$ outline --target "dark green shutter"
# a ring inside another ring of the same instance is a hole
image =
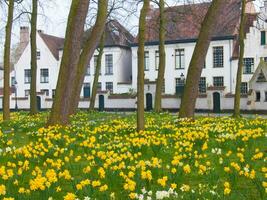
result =
[[[261,45],[265,45],[266,43],[266,32],[265,31],[261,31]]]

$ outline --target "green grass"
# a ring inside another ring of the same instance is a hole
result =
[[[59,126],[44,128],[48,113],[44,112],[33,117],[23,112],[12,114],[12,120],[8,122],[0,122],[0,128],[3,134],[0,135],[0,184],[5,186],[5,195],[1,195],[0,188],[0,199],[6,197],[12,197],[16,199],[47,199],[51,197],[55,199],[67,199],[67,193],[74,193],[78,199],[83,199],[87,196],[93,199],[116,199],[127,199],[135,195],[140,197],[143,188],[152,192],[151,198],[156,200],[156,193],[160,191],[169,191],[172,183],[178,185],[168,199],[267,199],[267,190],[262,184],[267,181],[266,163],[267,159],[267,120],[259,118],[245,118],[237,120],[227,117],[198,117],[195,121],[179,120],[177,116],[166,113],[160,114],[146,113],[146,131],[138,133],[135,131],[136,127],[135,114],[131,113],[126,114],[118,113],[94,113],[80,112],[72,118],[70,126],[66,127]],[[38,173],[36,167],[40,169],[39,176],[45,179],[43,190],[39,188],[35,190],[30,189],[30,182],[36,178]],[[49,181],[46,172],[52,169],[56,172],[56,182]],[[66,180],[58,175],[66,169],[71,173],[72,180]],[[151,181],[142,178],[142,172],[150,170],[152,174]],[[23,169],[19,175],[20,162],[29,161],[29,169]],[[78,190],[76,186],[87,178],[91,183]],[[133,191],[127,190],[126,183],[130,180],[136,184]],[[224,182],[229,182],[231,191],[228,195],[224,194]],[[165,186],[160,185],[157,181],[166,175],[167,179]],[[188,164],[192,171],[187,175],[182,168]],[[102,166],[105,172],[105,177],[101,178],[98,171]],[[101,182],[101,186],[93,187],[91,182],[97,180]],[[182,192],[181,188],[184,184],[189,186],[191,190]],[[83,169],[89,166],[92,170],[85,174]],[[252,159],[254,155],[262,153],[258,160]],[[200,166],[206,169],[203,174],[199,174]],[[108,190],[100,191],[103,185],[108,185]],[[233,169],[233,162],[239,166],[240,170]],[[6,180],[7,169],[13,172]],[[19,188],[24,188],[27,193],[19,193]],[[226,173],[223,167],[229,167],[231,171]],[[159,160],[159,165],[153,164],[155,158]],[[255,177],[249,177],[254,169]],[[219,149],[220,154],[214,153],[215,149]],[[180,156],[179,160],[175,164],[175,158]],[[244,157],[244,161],[240,160],[240,155]],[[130,176],[128,172],[133,172],[134,176]],[[207,148],[203,148],[203,144],[207,144]],[[247,169],[249,175],[244,175]],[[62,191],[56,191],[59,186]],[[175,169],[177,173],[171,173]],[[229,151],[233,152],[228,155]]]

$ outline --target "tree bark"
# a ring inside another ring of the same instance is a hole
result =
[[[104,49],[105,41],[105,31],[104,31],[101,38],[99,45],[99,51],[97,59],[97,63],[95,69],[94,80],[92,90],[92,94],[90,100],[90,102],[89,111],[93,111],[94,109],[96,96],[97,94],[98,82],[101,69],[103,53]]]
[[[31,76],[30,95],[30,115],[35,115],[37,112],[37,98],[36,100],[37,93],[36,89],[37,71],[37,52],[36,37],[37,27],[36,29],[37,23],[38,1],[36,0],[32,0],[32,4],[31,23],[31,33],[30,37],[31,47]]]
[[[184,91],[182,97],[179,115],[180,118],[193,118],[194,116],[196,100],[198,95],[199,82],[206,56],[214,30],[214,28],[219,17],[219,13],[222,7],[226,2],[221,0],[213,0],[210,6],[202,24],[199,35],[193,54],[189,67]]]
[[[3,101],[3,120],[5,121],[10,120],[10,58],[11,40],[11,36],[13,21],[14,4],[14,0],[9,0],[8,3],[8,17],[5,32],[5,37],[4,56],[4,82]]]
[[[68,108],[68,115],[70,115],[75,114],[78,107],[82,85],[83,84],[86,71],[86,69],[91,59],[98,44],[100,40],[105,27],[107,15],[108,0],[101,0],[103,1],[98,1],[98,7],[97,18],[94,26],[92,30],[90,35],[84,44],[81,54],[79,58],[78,67],[73,86],[71,89],[71,93],[70,98],[72,100],[71,104]]]
[[[240,105],[241,89],[242,77],[242,73],[244,54],[245,42],[244,44],[245,34],[246,15],[245,13],[246,9],[246,0],[242,0],[241,19],[240,23],[239,36],[239,48],[240,46],[239,55],[238,68],[236,80],[235,96],[234,105],[234,112],[233,116],[238,119],[241,115],[240,114]]]
[[[141,10],[139,21],[138,45],[138,67],[137,86],[137,131],[141,131],[144,130],[145,126],[144,109],[144,60],[144,49],[146,37],[145,35],[146,31],[146,19],[150,6],[150,0],[144,0],[143,7]]]
[[[165,43],[165,21],[164,10],[165,2],[164,0],[160,0],[159,2],[160,18],[159,37],[159,60],[158,75],[156,85],[155,104],[155,112],[161,112],[162,108],[162,89],[164,80],[165,68],[166,62]]]
[[[69,108],[70,104],[73,99],[71,99],[71,92],[76,80],[75,77],[77,70],[77,66],[81,50],[81,44],[84,32],[84,26],[86,18],[88,11],[89,4],[89,0],[73,0],[71,5],[67,26],[65,39],[62,59],[57,84],[55,97],[51,112],[48,123],[49,125],[60,124],[69,124]]]

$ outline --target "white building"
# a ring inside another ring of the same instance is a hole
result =
[[[197,109],[213,109],[216,100],[220,104],[226,103],[225,109],[233,109],[233,98],[229,99],[235,92],[236,77],[238,62],[238,32],[240,21],[240,0],[234,0],[229,3],[225,4],[225,7],[220,15],[217,25],[206,57],[205,65],[202,72],[199,89],[199,97],[197,105]],[[199,27],[207,11],[209,3],[202,3],[202,4],[179,6],[167,8],[165,14],[167,18],[166,31],[166,66],[163,92],[166,97],[181,95],[182,92],[181,87],[184,83],[190,62],[196,43],[199,32]],[[242,87],[241,92],[246,99],[249,89],[249,82],[254,72],[256,66],[258,66],[261,57],[267,57],[265,22],[261,21],[262,30],[261,32],[253,4],[248,4],[246,9],[247,17],[245,47],[244,64],[242,80]],[[158,72],[159,54],[158,49],[159,42],[158,38],[159,34],[158,22],[159,18],[159,9],[152,9],[147,19],[147,27],[148,29],[146,37],[145,56],[145,77],[147,85],[147,93],[152,95],[152,102],[155,92],[155,86]],[[137,89],[137,57],[138,43],[132,45],[133,84],[132,88]],[[170,108],[174,106],[163,103],[163,107]],[[262,8],[267,14],[267,3],[264,3],[266,7]],[[220,101],[224,98],[228,98],[227,103]],[[245,104],[242,109],[247,109]],[[179,108],[179,103],[175,106]]]
[[[199,95],[196,105],[196,109],[217,111],[233,109],[239,51],[238,38],[238,32],[240,21],[240,0],[231,0],[226,4],[220,16],[209,47],[199,86]],[[106,38],[104,52],[102,59],[101,74],[99,78],[99,89],[95,106],[108,109],[125,109],[129,110],[136,109],[137,73],[137,58],[138,42],[118,21],[110,21],[105,28]],[[164,109],[178,109],[180,104],[182,92],[189,65],[196,43],[201,23],[208,9],[209,3],[178,6],[166,8],[167,23],[166,28],[166,65],[162,104]],[[266,38],[267,22],[267,0],[260,13],[256,13],[253,3],[247,3],[247,16],[244,63],[241,90],[242,94],[241,105],[241,110],[267,110],[265,97],[267,90],[262,82],[258,83],[253,75],[258,65],[260,70],[263,65],[259,65],[261,58],[267,61],[267,42]],[[64,39],[45,34],[38,30],[37,39],[37,60],[38,64],[37,79],[38,105],[42,108],[51,108],[53,101],[53,95],[55,91],[62,53]],[[158,29],[159,10],[151,8],[147,21],[147,30],[145,52],[145,77],[146,81],[145,88],[146,107],[149,111],[153,107],[155,92],[155,85],[157,77],[159,57],[158,46]],[[18,50],[18,58],[12,76],[11,82],[17,81],[17,99],[15,94],[12,95],[11,107],[14,108],[17,101],[18,108],[29,109],[30,69],[30,57],[29,28],[22,26],[20,44]],[[88,108],[91,90],[93,83],[95,66],[98,53],[97,49],[88,67],[81,93],[80,108]],[[86,31],[85,38],[89,35],[91,31]]]
[[[106,93],[127,93],[129,89],[128,85],[131,84],[131,52],[130,43],[133,43],[134,38],[123,26],[116,21],[110,21],[106,26],[105,31],[106,36],[104,52],[102,59],[101,73],[99,79],[99,92]],[[38,95],[37,100],[40,108],[49,108],[52,106],[52,102],[55,92],[61,59],[63,51],[64,39],[43,33],[42,31],[38,31],[37,38],[37,93]],[[17,52],[17,61],[11,74],[11,84],[16,81],[17,95],[13,94],[11,103],[11,107],[15,107],[15,99],[19,107],[25,109],[29,108],[29,100],[31,76],[31,66],[30,61],[31,53],[31,49],[29,41],[29,27],[21,27],[20,36],[20,43]],[[94,67],[89,66],[95,66],[98,53],[97,49],[88,67],[81,93],[81,102],[87,102],[84,104],[79,104],[83,107],[89,107],[89,99],[94,78]],[[85,32],[85,38],[91,32],[89,31]]]

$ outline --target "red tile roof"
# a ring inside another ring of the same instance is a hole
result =
[[[39,34],[40,36],[48,47],[51,52],[56,59],[59,60],[59,49],[63,46],[64,42],[64,38],[62,38],[46,34],[45,34],[41,32],[39,32]]]
[[[166,21],[166,41],[180,40],[193,39],[197,39],[198,37],[201,24],[209,7],[210,3],[200,3],[198,4],[191,4],[169,7],[165,9]],[[219,20],[217,24],[214,28],[214,32],[213,37],[218,37],[237,36],[240,19],[240,0],[225,0],[224,8],[220,11],[219,16],[220,14]],[[146,23],[148,28],[146,37],[148,42],[154,42],[158,41],[159,29],[159,9],[151,9]]]

